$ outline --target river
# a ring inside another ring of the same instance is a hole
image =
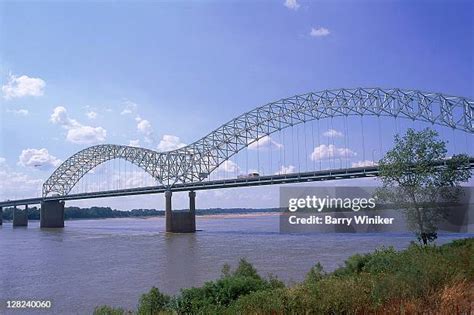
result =
[[[169,294],[178,293],[180,288],[202,285],[206,281],[218,278],[224,262],[234,267],[241,257],[247,258],[262,275],[272,274],[288,283],[302,280],[309,269],[319,261],[328,272],[342,264],[347,257],[356,253],[368,252],[383,245],[403,249],[415,238],[410,234],[280,234],[278,216],[274,214],[233,215],[197,216],[198,233],[193,234],[164,234],[164,218],[131,219],[127,218],[115,219],[66,221],[66,227],[62,230],[40,230],[38,221],[30,221],[28,228],[14,228],[6,221],[0,230],[0,314],[52,313],[57,314],[91,314],[95,306],[105,304],[134,310],[141,294],[154,286]],[[30,310],[10,311],[6,309],[6,300],[50,300],[53,306],[49,311],[35,312]],[[444,234],[437,243],[441,243],[470,235],[464,234]]]

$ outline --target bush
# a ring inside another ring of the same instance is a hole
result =
[[[180,314],[192,314],[199,313],[203,314],[224,312],[225,308],[241,297],[255,292],[284,287],[284,283],[273,277],[268,280],[263,279],[258,273],[256,269],[245,259],[241,259],[238,266],[233,272],[228,265],[224,265],[222,272],[222,277],[216,281],[207,282],[200,288],[183,289],[180,295],[173,300],[172,305],[173,310]]]
[[[285,295],[286,293],[284,289],[277,289],[273,290],[266,290],[253,292],[247,295],[242,296],[236,301],[226,310],[226,314],[286,314],[285,310],[287,305]]]
[[[156,287],[152,287],[152,288],[149,292],[142,295],[139,302],[138,311],[138,315],[151,315],[158,314],[163,311],[166,310],[170,301],[170,297],[161,293]]]
[[[305,280],[304,279],[304,284],[309,285],[315,285],[321,280],[322,280],[325,275],[322,265],[318,262],[315,266],[313,266],[307,274]]]
[[[120,308],[114,308],[109,306],[103,305],[104,306],[99,306],[94,309],[94,315],[120,315],[131,314],[131,312],[126,312],[124,309]]]
[[[236,277],[248,277],[258,279],[260,280],[261,278],[258,274],[256,269],[254,268],[252,264],[249,263],[246,259],[242,258],[239,262],[237,269],[233,272],[233,276]]]
[[[178,309],[175,310],[179,313],[198,313],[202,308],[210,306],[227,306],[241,296],[252,292],[266,289],[271,287],[268,283],[260,279],[244,276],[232,276],[222,278],[214,282],[207,282],[202,288],[197,288],[185,289],[181,291],[181,295],[177,299],[177,303]]]

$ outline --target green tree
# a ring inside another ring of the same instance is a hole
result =
[[[254,266],[245,259],[246,258],[241,258],[239,262],[238,266],[234,272],[233,273],[234,276],[238,276],[249,277],[258,279],[262,279],[261,278]]]
[[[416,131],[409,128],[404,136],[396,135],[394,146],[379,163],[379,173],[383,186],[379,193],[381,197],[390,200],[405,209],[409,226],[416,234],[419,240],[425,245],[437,238],[437,225],[440,219],[445,215],[445,211],[440,205],[456,201],[460,194],[459,183],[468,181],[471,175],[469,168],[469,158],[466,154],[455,155],[448,159],[447,154],[446,143],[438,139],[438,132],[427,128],[421,131]],[[447,161],[444,167],[439,166],[440,161]]]
[[[222,314],[225,309],[241,297],[248,295],[254,292],[278,289],[283,289],[285,284],[275,277],[269,276],[268,280],[260,276],[255,268],[246,259],[241,259],[236,269],[232,271],[229,265],[225,264],[222,270],[222,275],[218,280],[206,282],[202,287],[183,289],[180,295],[174,298],[169,305],[169,308],[178,314]]]
[[[132,312],[125,311],[124,309],[120,308],[115,308],[105,305],[101,306],[99,306],[94,309],[94,315],[121,315],[132,314]]]
[[[307,285],[314,285],[322,279],[325,275],[322,265],[318,262],[315,266],[313,266],[307,274],[305,278],[304,283]]]
[[[231,268],[229,264],[225,263],[222,268],[221,273],[222,277],[227,277],[231,276]]]
[[[161,293],[156,287],[152,287],[152,288],[149,292],[142,295],[139,302],[137,314],[142,315],[151,315],[158,314],[166,309],[170,301],[170,297]]]

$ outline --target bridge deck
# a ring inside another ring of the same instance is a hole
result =
[[[58,200],[76,200],[136,195],[145,194],[163,193],[168,189],[174,192],[197,190],[217,189],[281,184],[320,181],[342,179],[373,177],[378,175],[378,171],[377,167],[361,167],[355,168],[298,173],[278,175],[260,176],[252,178],[244,178],[226,179],[188,183],[178,183],[171,187],[164,186],[164,185],[141,187],[126,189],[112,190],[96,192],[73,194],[62,196],[41,197],[24,199],[10,200],[0,202],[0,207],[5,207],[19,205],[27,205],[38,204],[43,201]]]
[[[58,200],[63,200],[61,201],[125,196],[145,194],[149,194],[162,193],[169,189],[174,192],[197,190],[217,189],[268,185],[296,183],[357,178],[372,177],[378,176],[379,171],[377,166],[348,168],[333,170],[325,170],[319,171],[278,175],[261,176],[250,178],[239,178],[176,184],[171,187],[161,185],[115,190],[75,194],[60,196],[43,197],[13,200],[9,200],[0,202],[0,207],[6,207],[20,205],[26,205],[39,204],[43,201]],[[474,168],[474,158],[470,158],[470,169]],[[439,166],[444,166],[446,162],[439,162]]]

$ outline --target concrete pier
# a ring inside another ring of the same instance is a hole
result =
[[[13,227],[28,226],[28,206],[26,205],[24,210],[17,209],[16,205],[13,210]]]
[[[44,201],[41,203],[40,216],[40,228],[64,228],[64,201]]]
[[[189,210],[191,218],[191,226],[192,232],[195,232],[196,230],[196,225],[195,202],[196,192],[194,191],[190,191],[189,194]]]
[[[172,191],[165,191],[165,212],[166,228],[166,232],[177,233],[193,233],[196,231],[195,216],[195,198],[196,194],[193,190],[189,194],[189,211],[186,210],[182,211],[172,211]]]
[[[170,191],[166,191],[165,194],[165,214],[166,228],[166,232],[172,232],[172,192]]]

